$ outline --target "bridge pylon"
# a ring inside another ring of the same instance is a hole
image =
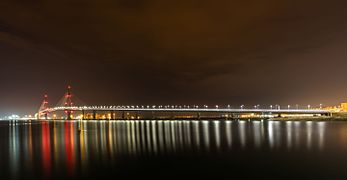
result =
[[[72,100],[71,86],[70,85],[67,87],[67,91],[64,96],[63,104],[66,109],[65,108],[66,118],[67,120],[71,120],[72,118],[73,111],[70,109],[68,109],[74,106],[74,104]]]
[[[48,119],[48,112],[44,110],[47,110],[49,107],[48,96],[46,93],[43,98],[43,101],[39,109],[37,118],[40,119],[45,118],[43,119]]]

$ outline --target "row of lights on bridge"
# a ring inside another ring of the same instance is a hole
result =
[[[163,106],[163,105],[156,106],[156,105],[151,106],[147,105],[148,106],[96,106],[86,107],[85,105],[85,108],[101,109],[112,108],[120,108],[129,109],[131,108],[136,109],[134,108],[141,109],[139,108],[143,109],[147,108],[147,109],[151,108],[156,109],[154,108],[163,109],[176,109],[197,109],[201,106],[195,105],[174,105],[176,106],[170,105]],[[270,105],[269,108],[272,109],[281,109],[281,105]],[[254,105],[253,108],[256,109],[260,109],[261,106],[259,105]],[[238,108],[242,109],[246,109],[246,105],[242,105]],[[214,108],[217,109],[222,108],[221,106],[217,105],[215,105]],[[207,105],[203,105],[203,108],[207,109],[210,107]],[[291,109],[292,107],[291,105],[287,105],[286,109]],[[307,105],[306,107],[307,109],[311,109],[312,107],[311,105]],[[234,108],[230,105],[225,106],[229,109],[230,109]],[[299,105],[298,104],[294,106],[296,107],[294,108],[299,109]],[[320,103],[319,108],[322,109],[322,104],[321,105]],[[63,106],[62,108],[64,108]]]

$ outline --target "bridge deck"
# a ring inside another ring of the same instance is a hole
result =
[[[264,113],[285,114],[324,114],[331,113],[331,111],[319,109],[233,109],[223,108],[219,109],[215,108],[129,108],[107,107],[69,107],[70,108],[64,107],[57,107],[53,108],[50,108],[43,111],[40,113],[51,112],[68,110],[75,111],[126,111],[149,112],[209,112],[214,113],[212,112],[219,113]]]

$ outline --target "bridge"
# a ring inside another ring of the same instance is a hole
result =
[[[328,110],[320,109],[309,109],[311,108],[303,109],[282,109],[278,106],[275,108],[265,109],[256,107],[251,109],[243,108],[243,105],[239,108],[223,107],[215,106],[214,108],[210,108],[206,105],[202,107],[196,106],[121,106],[75,106],[72,100],[73,96],[71,92],[71,86],[68,86],[68,90],[65,94],[60,106],[52,107],[48,107],[48,96],[45,94],[43,102],[39,110],[37,118],[40,119],[64,119],[68,120],[77,119],[94,119],[92,120],[101,119],[118,120],[131,119],[158,119],[192,118],[196,119],[207,118],[239,118],[246,117],[250,118],[255,117],[271,117],[294,116],[330,116],[332,112]],[[58,112],[63,112],[64,116],[57,116]],[[48,116],[52,114],[52,118]]]

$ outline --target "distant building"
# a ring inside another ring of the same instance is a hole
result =
[[[340,104],[341,110],[342,111],[343,111],[347,112],[347,102],[343,102]]]
[[[323,109],[336,112],[347,112],[347,102],[343,102],[338,106],[334,106],[324,107]]]
[[[341,106],[330,106],[322,108],[325,110],[333,111],[334,112],[338,112],[342,111]]]

